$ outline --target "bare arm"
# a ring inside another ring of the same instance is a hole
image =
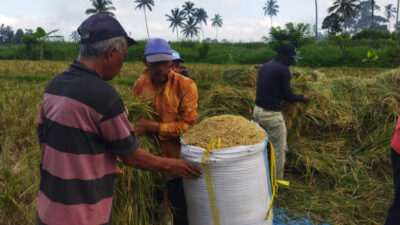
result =
[[[165,170],[178,177],[191,178],[198,178],[202,176],[202,170],[185,160],[179,159],[160,157],[154,155],[140,148],[139,148],[131,154],[121,157],[124,164],[133,167],[144,170]]]

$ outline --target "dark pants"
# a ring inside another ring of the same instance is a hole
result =
[[[385,225],[399,225],[400,223],[400,155],[396,151],[392,149],[391,152],[391,156],[393,172],[393,181],[394,185],[395,197],[394,201],[392,205],[389,209],[389,213],[387,218],[386,219]]]
[[[183,182],[182,178],[176,178],[178,179],[174,179],[167,182],[167,197],[169,202],[171,206],[171,209],[173,213],[173,217],[174,225],[188,225],[188,219],[186,202],[183,187]]]

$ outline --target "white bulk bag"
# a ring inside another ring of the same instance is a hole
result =
[[[203,169],[203,177],[198,179],[184,179],[183,181],[190,225],[272,225],[272,221],[271,217],[265,220],[269,208],[271,197],[270,175],[268,165],[266,145],[267,141],[249,146],[239,146],[221,149],[215,149],[209,152],[207,160],[202,164],[202,159],[206,151],[205,149],[185,144],[181,138],[181,157]]]

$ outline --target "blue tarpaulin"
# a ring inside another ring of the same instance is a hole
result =
[[[274,208],[274,215],[273,224],[276,225],[314,225],[318,224],[314,222],[310,219],[306,217],[298,217],[294,218],[290,216],[289,215],[287,210]],[[320,225],[331,225],[328,223],[323,223]]]

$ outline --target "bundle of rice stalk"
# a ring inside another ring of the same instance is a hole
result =
[[[261,142],[266,139],[266,134],[264,130],[256,124],[252,122],[241,116],[229,115],[220,115],[222,116],[217,116],[206,119],[201,122],[188,131],[183,135],[183,141],[189,145],[200,147],[206,149],[210,141],[220,138],[221,142],[219,143],[221,144],[220,148],[227,148],[237,146],[242,146],[253,145]]]
[[[300,132],[304,132],[318,135],[322,132],[329,131],[333,129],[342,132],[351,129],[355,122],[352,113],[352,106],[335,98],[332,83],[324,81],[313,80],[307,75],[303,75],[300,79],[296,80],[293,86],[296,91],[298,90],[300,85],[303,92],[311,96],[311,100],[308,105],[301,103],[291,104],[293,103],[284,103],[283,110],[288,129],[295,133],[299,137]]]
[[[226,114],[232,114],[241,115],[247,118],[252,118],[252,110],[254,106],[255,93],[254,89],[248,88],[238,88],[222,86],[215,86],[215,87],[207,91],[202,94],[203,98],[199,99],[199,105],[204,107],[200,108],[199,115],[199,119],[200,121],[207,117]]]
[[[287,167],[290,171],[289,176],[295,174],[296,182],[305,182],[302,187],[308,190],[301,193],[314,192],[304,200],[295,189],[288,188],[289,199],[299,199],[292,202],[278,201],[286,207],[295,206],[297,210],[308,213],[312,212],[314,218],[318,219],[322,212],[325,218],[334,223],[358,224],[363,223],[378,224],[384,221],[386,211],[391,201],[386,198],[375,194],[390,191],[390,141],[399,112],[400,100],[400,90],[396,84],[400,83],[399,71],[395,70],[375,77],[366,79],[357,77],[336,77],[319,79],[306,74],[292,81],[295,91],[306,91],[306,93],[317,93],[312,97],[310,105],[299,103],[284,106],[285,118],[288,123],[288,144],[290,149],[287,162]],[[319,210],[329,206],[334,211],[328,212]],[[305,208],[298,206],[307,202]],[[370,204],[372,198],[376,204]],[[315,201],[319,198],[323,201]]]
[[[150,225],[167,224],[169,219],[171,218],[165,217],[162,222],[157,220],[157,214],[162,215],[160,202],[158,202],[159,194],[165,192],[165,186],[166,181],[164,172],[153,172],[140,170],[128,167],[119,162],[122,173],[118,175],[116,180],[113,207],[113,224],[137,224]],[[142,98],[134,97],[129,97],[124,100],[128,113],[129,120],[133,123],[140,117],[151,120],[156,113],[149,105],[148,101]],[[153,154],[157,155],[161,155],[161,153],[157,139],[155,135],[146,135],[139,137],[141,148],[147,150]]]
[[[154,109],[150,106],[151,100],[147,99],[143,97],[131,96],[127,97],[123,96],[124,102],[124,104],[126,108],[128,118],[132,123],[136,122],[139,118],[143,118],[149,120],[155,120],[153,119],[157,114]]]
[[[251,87],[255,88],[257,83],[257,70],[256,70],[252,68],[241,68],[237,69],[225,70],[222,75],[222,83],[225,85],[229,85],[243,87]]]

